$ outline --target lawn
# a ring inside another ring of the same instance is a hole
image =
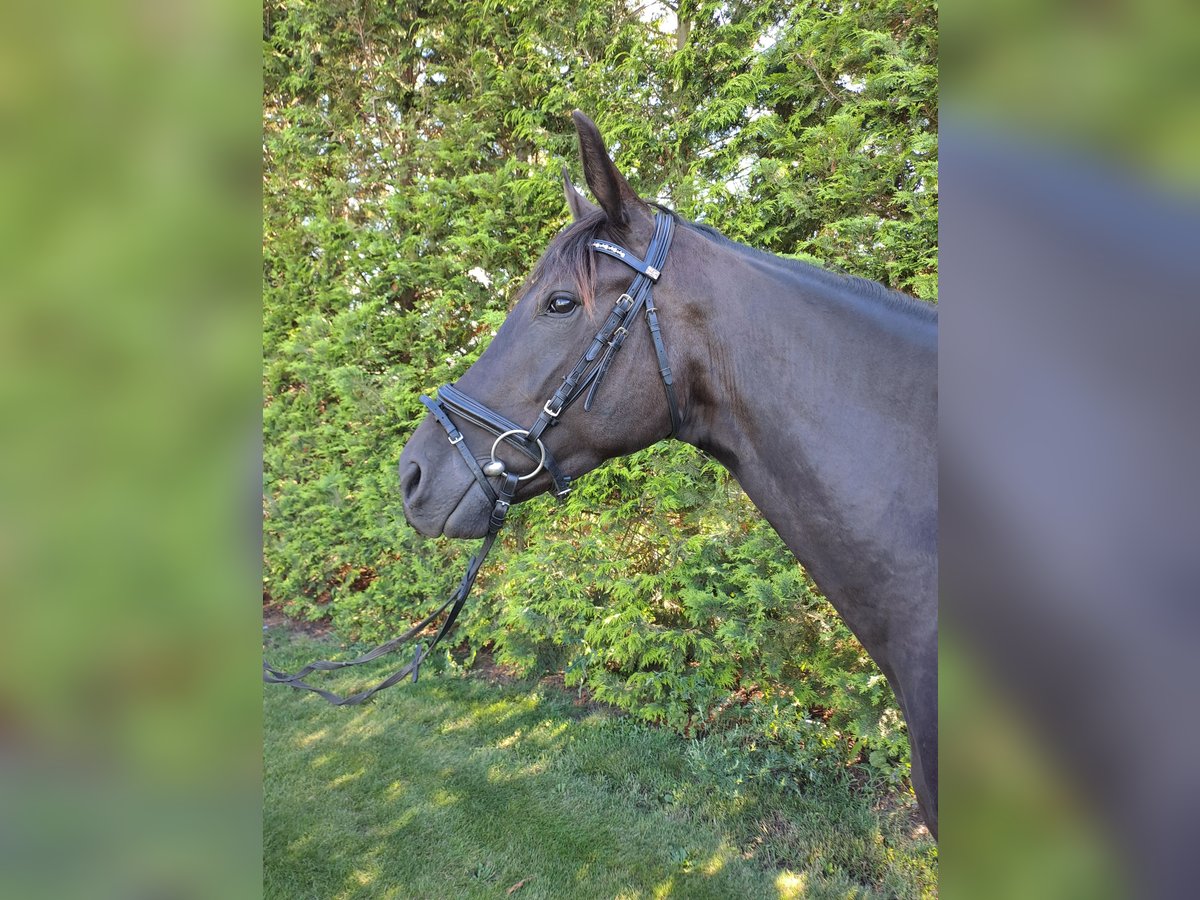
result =
[[[534,681],[495,683],[480,677],[426,676],[417,684],[398,685],[364,708],[333,708],[312,695],[267,685],[264,707],[264,897],[280,900],[372,898],[492,898],[510,895],[516,900],[546,898],[936,897],[937,847],[918,825],[911,796],[884,796],[839,777],[799,790],[762,778],[737,777],[730,761],[739,748],[720,736],[689,740],[577,699],[575,693]],[[336,645],[271,629],[264,648],[274,663],[288,669],[336,651]]]

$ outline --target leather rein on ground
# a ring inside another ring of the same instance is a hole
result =
[[[492,506],[487,533],[455,591],[439,608],[401,635],[356,658],[342,661],[318,660],[289,675],[263,662],[263,681],[311,691],[335,705],[357,705],[409,676],[416,683],[421,665],[453,625],[504,522],[520,482],[530,480],[545,469],[553,483],[555,496],[561,499],[569,495],[571,478],[562,471],[542,440],[543,433],[557,423],[560,415],[586,393],[584,409],[590,409],[594,396],[638,314],[644,310],[668,402],[672,437],[678,430],[681,421],[673,379],[652,295],[670,247],[674,225],[672,215],[657,211],[653,236],[644,261],[625,248],[605,240],[591,240],[590,248],[619,260],[637,272],[628,290],[618,298],[608,318],[529,429],[525,429],[449,384],[440,386],[436,400],[422,394],[420,400],[446,432],[450,444],[456,448]],[[316,671],[331,671],[372,662],[417,637],[448,607],[449,613],[429,645],[416,644],[412,660],[380,683],[354,694],[340,695],[305,682],[302,678]],[[487,462],[482,467],[453,420],[452,414],[496,436]],[[519,476],[508,471],[495,454],[501,441],[515,448],[538,464],[531,472]],[[491,478],[499,478],[499,486],[494,488]]]

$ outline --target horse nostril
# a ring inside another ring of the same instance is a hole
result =
[[[421,473],[420,466],[414,461],[409,463],[401,478],[401,486],[403,499],[407,503],[411,501],[418,487],[421,477]]]

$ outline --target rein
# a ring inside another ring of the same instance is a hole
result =
[[[530,429],[523,428],[450,384],[440,386],[436,400],[424,395],[419,398],[443,429],[492,505],[488,531],[455,591],[439,608],[404,633],[354,659],[341,661],[318,660],[289,675],[263,662],[263,681],[314,692],[336,706],[356,705],[410,676],[415,684],[420,667],[455,622],[509,512],[519,483],[533,478],[544,469],[553,482],[555,496],[563,500],[571,491],[571,482],[541,439],[546,431],[556,425],[561,414],[584,396],[584,410],[590,410],[595,394],[638,315],[644,311],[667,398],[672,437],[677,433],[681,419],[671,370],[652,294],[671,245],[674,223],[671,215],[655,212],[655,230],[644,261],[625,248],[607,241],[591,240],[590,248],[615,258],[636,271],[635,279],[621,296],[588,347],[547,402]],[[342,696],[307,683],[303,678],[314,672],[332,671],[373,661],[393,651],[417,636],[449,607],[449,613],[429,645],[417,644],[411,661],[378,684],[354,694]],[[482,467],[452,418],[452,414],[496,436],[487,461]],[[537,465],[529,474],[515,475],[494,454],[502,441],[521,452]],[[492,478],[500,479],[499,487],[493,487]]]

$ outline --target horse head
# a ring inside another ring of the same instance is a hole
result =
[[[607,459],[637,451],[673,433],[679,426],[679,404],[655,303],[670,304],[679,292],[679,253],[669,253],[675,218],[640,199],[611,161],[596,125],[579,111],[574,114],[586,183],[599,203],[591,204],[573,185],[564,167],[564,190],[573,220],[549,245],[526,281],[514,306],[487,349],[454,385],[443,386],[437,400],[423,398],[431,412],[416,430],[402,452],[399,467],[406,519],[422,534],[466,538],[486,535],[509,472],[517,478],[507,488],[514,503],[548,491],[565,495],[571,481]]]

